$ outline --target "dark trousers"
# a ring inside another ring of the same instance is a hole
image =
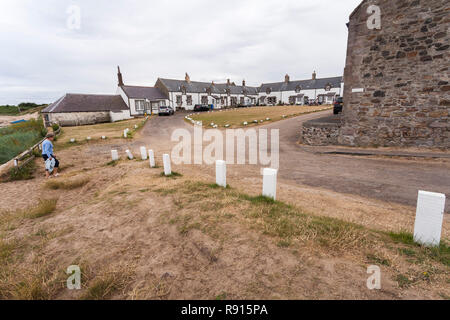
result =
[[[52,158],[56,159],[55,160],[55,168],[59,168],[59,162],[52,154]],[[42,156],[45,162],[49,157],[48,156],[44,154],[43,156],[42,154]]]

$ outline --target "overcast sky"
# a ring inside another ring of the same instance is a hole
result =
[[[342,75],[345,63],[348,17],[362,0],[195,0],[154,1],[150,0],[72,0],[2,0],[0,4],[0,104],[14,104],[25,101],[43,103],[52,102],[65,93],[115,93],[117,83],[116,68],[120,64],[125,84],[153,86],[158,77],[184,79],[185,71],[190,74],[191,80],[223,82],[228,78],[240,84],[244,78],[248,85],[258,86],[263,82],[282,81],[287,72],[292,80],[309,78],[314,70],[322,77]],[[76,7],[80,9],[80,23],[77,29],[77,11]]]

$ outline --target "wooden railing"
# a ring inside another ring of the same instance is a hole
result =
[[[40,146],[43,142],[46,139],[44,138],[30,148],[26,150],[16,157],[12,159],[14,167],[14,168],[19,169],[21,168],[30,162],[35,158],[34,152],[36,149],[41,150]],[[53,133],[57,136],[61,133],[61,128],[57,128],[59,129]]]

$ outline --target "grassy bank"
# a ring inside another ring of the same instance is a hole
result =
[[[238,128],[245,127],[243,123],[247,122],[249,126],[254,126],[260,124],[262,119],[264,123],[279,121],[288,118],[298,116],[304,114],[332,109],[330,105],[324,105],[322,106],[287,106],[265,107],[257,107],[237,109],[226,110],[222,112],[218,111],[210,113],[205,113],[197,114],[191,117],[196,121],[202,121],[205,126],[209,126],[213,123],[223,128],[226,124],[231,128]]]
[[[11,105],[1,105],[0,108],[0,115],[13,116],[30,113],[37,112],[47,106],[48,105],[39,105],[32,103],[22,103],[17,106]]]
[[[46,130],[41,119],[34,120],[9,126],[5,128],[0,129],[0,164],[4,164],[28,148],[32,146],[45,136]]]

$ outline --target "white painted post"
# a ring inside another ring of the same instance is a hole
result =
[[[113,161],[118,161],[119,159],[118,151],[116,150],[111,150],[112,160]]]
[[[263,190],[262,195],[271,198],[275,200],[276,199],[277,179],[277,169],[265,168],[263,171]]]
[[[129,129],[128,128],[124,130],[124,138],[127,138],[128,136]]]
[[[141,155],[141,159],[145,161],[146,159],[147,161],[147,152],[146,147],[142,146],[140,149]]]
[[[17,167],[18,167],[18,162],[15,158],[14,162],[14,166]]]
[[[446,197],[444,194],[421,191],[419,190],[414,231],[414,241],[421,244],[429,246],[439,246],[441,237]]]
[[[156,165],[154,156],[154,152],[153,150],[149,150],[149,155],[150,167],[152,168],[156,167]]]
[[[164,172],[166,176],[170,176],[172,173],[171,169],[171,165],[170,156],[168,154],[164,154],[163,157],[164,168]]]
[[[126,154],[127,154],[129,160],[133,160],[134,158],[131,152],[129,151],[131,150],[126,150]]]
[[[226,162],[222,160],[217,160],[216,163],[216,184],[220,186],[225,188],[227,187],[226,178]]]

